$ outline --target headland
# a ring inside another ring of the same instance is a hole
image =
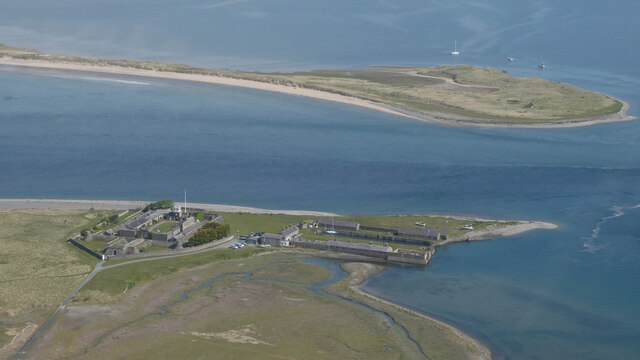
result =
[[[625,102],[600,93],[538,78],[518,78],[494,69],[485,69],[465,65],[431,67],[401,67],[379,66],[358,70],[324,70],[290,73],[261,73],[199,68],[185,65],[148,61],[113,60],[49,54],[33,50],[20,49],[0,45],[0,65],[89,72],[119,75],[162,78],[247,88],[306,97],[356,106],[445,126],[482,127],[553,128],[572,127],[633,120],[627,113],[629,105]]]

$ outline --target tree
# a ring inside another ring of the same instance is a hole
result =
[[[183,245],[185,247],[190,247],[204,244],[226,237],[229,233],[231,227],[227,224],[210,222],[212,223],[205,224],[188,242]]]

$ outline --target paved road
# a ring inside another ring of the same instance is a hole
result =
[[[40,327],[22,347],[12,358],[14,360],[18,360],[23,359],[28,352],[40,338],[50,327],[56,320],[61,313],[66,309],[68,304],[77,293],[81,289],[97,274],[104,270],[136,263],[151,261],[161,260],[178,257],[193,255],[227,247],[230,242],[234,241],[233,236],[230,240],[226,240],[215,246],[201,250],[188,253],[160,256],[152,258],[144,258],[111,265],[104,266],[105,261],[101,261],[96,264],[93,270],[68,296],[65,300],[48,320],[45,324]]]

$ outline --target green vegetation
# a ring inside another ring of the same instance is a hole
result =
[[[314,284],[326,280],[330,275],[329,271],[324,267],[317,265],[298,262],[298,256],[292,256],[292,260],[285,261],[269,266],[260,268],[252,273],[253,277],[257,279],[262,279],[275,280],[308,284]]]
[[[103,281],[107,278],[120,285],[113,295],[100,297],[99,290],[88,290],[77,296],[76,301],[58,321],[31,355],[37,358],[52,353],[62,358],[83,357],[95,359],[110,358],[136,358],[143,359],[166,358],[196,359],[212,354],[225,359],[322,359],[328,358],[395,359],[424,359],[416,347],[400,329],[375,312],[357,305],[312,293],[306,285],[326,278],[327,271],[317,265],[297,262],[306,254],[277,252],[225,261],[216,260],[191,269],[181,268],[170,261],[175,259],[159,260],[163,267],[156,267],[156,262],[129,265],[104,271],[88,285],[95,289],[111,284]],[[126,280],[139,274],[138,268],[151,276],[161,270],[162,275],[140,286]],[[453,359],[466,357],[447,357]]]
[[[143,252],[151,252],[162,251],[166,251],[170,249],[167,247],[159,246],[155,246],[151,245],[151,246],[144,247],[140,249]]]
[[[230,228],[228,224],[212,222],[203,225],[201,229],[196,232],[190,240],[183,245],[185,247],[191,247],[208,243],[228,236]]]
[[[177,224],[177,222],[175,221],[166,221],[159,223],[155,228],[154,226],[153,231],[161,233],[168,231],[170,228]]]
[[[142,212],[146,212],[150,210],[163,209],[169,209],[173,207],[174,205],[174,201],[172,200],[162,200],[160,201],[154,202],[146,206],[142,211]]]
[[[243,235],[252,232],[262,232],[277,233],[279,232],[288,226],[297,224],[301,221],[310,220],[317,218],[313,216],[303,216],[279,214],[263,214],[241,213],[221,213],[226,223],[230,225],[230,230],[232,234],[238,234]]]
[[[257,249],[246,248],[239,250],[224,249],[174,258],[163,259],[147,262],[134,263],[103,271],[96,275],[74,298],[74,302],[83,301],[99,301],[103,299],[110,299],[123,294],[126,290],[173,273],[179,270],[188,269],[208,264],[217,263],[224,260],[244,259],[260,253],[274,251],[270,249]],[[113,265],[118,262],[108,262]]]
[[[12,328],[23,329],[28,322],[39,324],[46,320],[46,316],[56,308],[82,279],[89,273],[97,260],[74,246],[65,242],[69,237],[78,233],[80,229],[91,227],[108,213],[100,211],[63,211],[41,210],[0,210],[0,285],[0,333],[4,334],[7,329]],[[7,337],[1,337],[0,341],[4,341]],[[0,342],[1,349],[5,342]]]
[[[466,123],[510,125],[555,124],[614,114],[622,110],[622,103],[606,95],[585,90],[566,84],[535,78],[515,78],[504,72],[489,68],[484,69],[465,65],[428,68],[420,67],[380,67],[358,70],[326,70],[290,73],[254,73],[198,68],[185,65],[146,61],[108,60],[48,54],[36,51],[0,46],[0,55],[18,59],[71,63],[94,66],[114,66],[146,70],[214,76],[255,81],[328,92],[367,100],[394,107],[420,115],[426,115],[442,120]]]

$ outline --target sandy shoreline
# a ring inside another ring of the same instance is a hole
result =
[[[54,199],[0,199],[0,209],[14,210],[23,209],[79,210],[87,210],[92,208],[98,210],[124,210],[136,208],[142,208],[153,201],[108,200],[76,200]],[[258,214],[276,214],[299,215],[322,216],[340,216],[334,213],[302,210],[276,210],[221,204],[211,204],[193,203],[187,202],[187,207],[220,212],[248,212]]]
[[[217,85],[239,87],[305,97],[356,106],[438,125],[460,127],[501,128],[563,128],[587,126],[605,123],[630,121],[636,118],[628,115],[629,104],[618,99],[623,105],[622,109],[614,114],[598,117],[573,119],[551,124],[497,124],[473,123],[481,119],[467,118],[453,114],[425,114],[412,112],[368,100],[322,91],[291,86],[217,76],[137,69],[117,66],[98,66],[70,63],[35,60],[16,59],[7,57],[0,57],[0,65],[85,72],[158,78],[199,82]]]

